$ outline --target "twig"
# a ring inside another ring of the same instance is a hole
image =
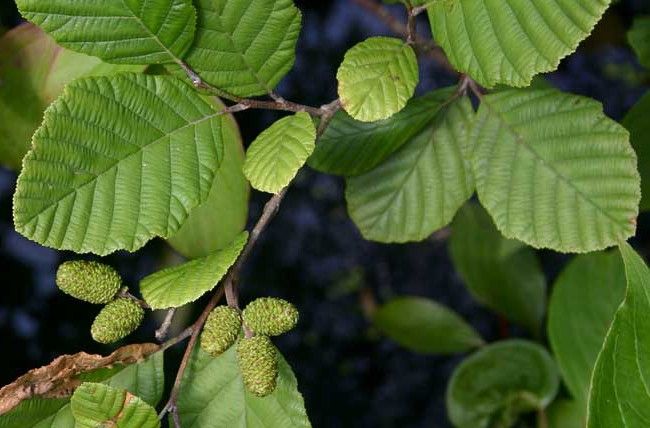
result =
[[[155,336],[158,341],[163,342],[166,337],[171,326],[176,309],[177,308],[172,308],[168,310],[166,315],[161,325],[155,332]]]
[[[140,299],[133,295],[129,292],[127,287],[124,287],[118,292],[117,297],[126,298],[133,300],[141,306],[142,308],[147,309],[151,309],[149,305],[143,300]]]
[[[409,2],[407,6],[407,37],[406,39],[408,44],[415,44],[415,39],[417,35],[417,15],[413,13],[413,9]]]

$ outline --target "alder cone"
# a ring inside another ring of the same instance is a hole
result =
[[[215,357],[221,354],[231,347],[235,342],[240,332],[242,323],[240,314],[237,309],[227,306],[219,306],[212,310],[207,319],[201,335],[201,348]]]
[[[278,371],[278,363],[276,350],[269,337],[265,336],[254,336],[250,338],[245,338],[240,341],[237,348],[238,360],[240,369],[245,386],[252,394],[262,397],[269,395],[275,390],[277,381]]]
[[[140,305],[132,299],[128,298],[119,298],[104,306],[95,319],[91,327],[91,334],[94,340],[100,343],[109,344],[124,338],[138,328],[144,317],[144,311]]]
[[[274,336],[280,335],[289,331],[295,327],[297,323],[299,315],[298,311],[294,305],[285,300],[277,298],[263,297],[255,300],[248,304],[244,310],[242,315],[244,322],[249,329],[259,335]]]
[[[92,261],[78,260],[65,262],[59,266],[56,276],[56,285],[65,293],[76,298],[90,303],[99,304],[105,304],[110,302],[120,290],[122,283],[120,275],[110,266]]]

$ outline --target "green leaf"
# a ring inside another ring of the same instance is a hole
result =
[[[459,428],[500,427],[506,428],[513,426],[520,414],[544,408],[552,401],[558,391],[559,379],[553,360],[544,348],[534,343],[521,340],[508,340],[489,345],[464,360],[455,370],[448,385],[446,401],[448,415],[454,426]]]
[[[290,367],[278,351],[279,375],[275,391],[267,397],[260,398],[247,391],[242,381],[236,354],[236,346],[234,346],[218,357],[214,358],[197,347],[184,374],[178,402],[178,411],[183,428],[224,427],[273,428],[307,428],[311,426],[306,413],[302,396],[297,388],[297,381]]]
[[[104,384],[87,382],[81,384],[75,391],[71,400],[71,409],[76,422],[75,428],[95,428],[99,426],[116,426],[120,428],[152,428],[161,427],[155,409],[136,396],[122,389],[114,388]]]
[[[308,160],[308,164],[313,168],[326,173],[348,176],[354,176],[367,172],[379,164],[399,148],[420,132],[438,113],[443,106],[451,97],[456,88],[450,88],[430,92],[424,96],[411,99],[404,109],[387,119],[374,122],[361,122],[354,119],[343,111],[337,112],[318,141],[315,150]]]
[[[418,297],[398,297],[381,306],[373,316],[373,322],[378,329],[396,342],[412,351],[424,354],[451,354],[466,351],[484,344],[479,334],[457,314],[448,308],[432,300]]]
[[[194,43],[184,59],[205,81],[231,94],[245,97],[269,93],[292,67],[295,59],[295,48],[301,27],[301,13],[294,5],[292,0],[196,0],[198,12],[197,32]],[[183,71],[179,68],[175,68],[178,73]]]
[[[355,119],[360,121],[369,122],[385,119],[401,110],[412,96],[419,80],[417,59],[413,50],[409,45],[398,39],[385,37],[372,37],[356,45],[346,53],[344,59],[337,72],[338,92],[342,105],[346,112]]]
[[[549,307],[548,328],[549,340],[567,388],[578,402],[586,404],[592,371],[606,334],[616,311],[623,299],[625,291],[625,271],[618,252],[608,252],[583,255],[575,257],[558,277],[554,285]]]
[[[490,87],[500,83],[521,87],[529,85],[534,74],[556,70],[561,59],[575,51],[579,43],[588,36],[609,5],[610,0],[559,0],[551,2],[546,0],[531,0],[524,2],[514,0],[492,1],[458,0],[433,1],[428,9],[433,36],[443,49],[453,66],[461,72],[468,74],[483,86]]]
[[[140,281],[140,291],[145,301],[154,309],[162,309],[181,306],[197,299],[202,295],[216,286],[221,279],[236,260],[248,240],[248,232],[241,232],[228,247],[214,252],[204,257],[195,259],[180,265],[165,269],[150,275]]]
[[[641,64],[650,69],[650,16],[640,17],[635,18],[631,29],[628,33],[628,39],[630,44],[633,48]]]
[[[497,227],[506,237],[518,239],[536,248],[548,248],[564,252],[588,252],[614,245],[621,239],[634,235],[640,195],[636,156],[628,141],[628,132],[621,126],[603,114],[601,104],[593,100],[552,90],[510,90],[483,97],[472,133],[474,147],[473,168],[479,199],[495,221]]]
[[[191,0],[127,0],[104,2],[81,2],[73,0],[16,0],[19,9],[24,18],[36,24],[48,33],[62,46],[75,51],[102,58],[107,62],[129,64],[147,64],[177,62],[188,49],[194,38],[196,13]]]
[[[173,77],[123,74],[110,78],[102,77],[77,80],[67,86],[63,94],[46,112],[43,124],[34,136],[32,149],[25,158],[14,199],[14,221],[17,231],[29,238],[46,246],[80,252],[92,252],[103,255],[119,249],[134,251],[155,236],[168,237],[178,230],[190,211],[206,199],[222,158],[223,148],[221,133],[223,119],[214,107],[194,92],[190,86]]]
[[[549,406],[547,410],[547,428],[585,428],[586,424],[585,410],[584,405],[578,402],[565,399],[558,399]],[[544,425],[537,425],[543,427]]]
[[[83,374],[79,379],[83,381],[102,381],[117,388],[123,388],[140,397],[146,402],[154,406],[159,402],[163,392],[164,384],[163,352],[158,352],[139,363],[125,366],[117,366],[108,371],[102,370]],[[70,399],[50,399],[35,398],[24,401],[8,413],[0,415],[0,428],[70,428],[74,426],[74,418],[70,409]]]
[[[470,170],[467,139],[474,114],[470,101],[466,98],[461,98],[440,111],[435,121],[376,168],[362,175],[347,179],[346,196],[349,214],[366,239],[384,242],[402,242],[423,240],[433,232],[449,223],[458,209],[473,193],[474,185]]]
[[[285,117],[275,122],[255,139],[247,151],[243,169],[244,174],[248,179],[253,187],[259,190],[271,193],[277,193],[290,183],[315,148],[316,130],[308,113],[300,112],[294,115]]]
[[[642,258],[626,243],[620,243],[619,248],[624,262],[627,281],[627,289],[625,299],[617,311],[598,356],[591,381],[588,410],[588,428],[635,427],[647,427],[650,417],[650,273]]]
[[[105,75],[121,71],[142,71],[144,66],[124,66],[107,64],[96,58],[66,50],[57,45],[49,36],[37,27],[28,23],[23,23],[0,37],[0,73],[2,80],[0,87],[0,163],[16,171],[20,170],[22,159],[29,149],[32,135],[41,122],[45,108],[61,93],[65,84],[79,77]]]
[[[534,251],[517,241],[505,239],[496,229],[488,214],[478,204],[467,204],[457,215],[452,224],[452,234],[449,243],[449,249],[455,267],[472,295],[481,303],[512,321],[523,325],[535,336],[539,336],[546,305],[546,281],[541,267]]]
[[[637,155],[638,159],[639,170],[641,177],[641,196],[640,209],[644,211],[650,210],[650,122],[647,117],[650,117],[650,92],[648,92],[633,106],[622,121],[623,126],[630,132],[630,141]]]
[[[176,234],[167,240],[170,245],[184,256],[190,258],[204,257],[213,252],[227,247],[244,228],[248,217],[248,207],[250,188],[248,181],[243,174],[242,169],[244,158],[244,152],[238,126],[232,115],[224,116],[222,131],[222,138],[224,146],[224,157],[216,174],[207,200],[191,211],[188,217]],[[219,107],[224,106],[219,102]]]

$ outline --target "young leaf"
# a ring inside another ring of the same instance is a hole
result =
[[[418,297],[400,297],[392,300],[380,307],[374,315],[373,320],[376,327],[393,340],[412,351],[424,354],[450,354],[464,352],[484,344],[479,334],[456,313],[432,300]]]
[[[620,243],[619,248],[624,262],[627,281],[627,289],[625,298],[615,315],[596,362],[590,385],[587,428],[634,427],[646,427],[650,418],[650,333],[650,273],[642,258],[626,243]]]
[[[194,37],[196,13],[191,0],[128,0],[104,2],[81,2],[73,0],[15,0],[23,17],[42,28],[53,37],[60,45],[72,50],[101,58],[111,63],[147,64],[177,62],[188,49]]]
[[[281,79],[292,68],[295,57],[295,48],[301,27],[301,13],[294,5],[292,0],[197,0],[198,17],[196,38],[191,48],[185,57],[185,61],[207,82],[229,93],[244,97],[264,94],[272,91]],[[182,72],[179,67],[176,72]]]
[[[22,159],[29,149],[32,135],[41,122],[45,108],[62,92],[64,85],[79,77],[114,74],[119,71],[142,71],[143,66],[105,64],[97,58],[77,53],[61,48],[49,36],[36,26],[28,23],[23,23],[0,37],[0,73],[2,80],[0,87],[0,137],[2,141],[0,145],[0,163],[16,171],[20,171]]]
[[[593,100],[552,90],[510,90],[483,97],[472,134],[474,148],[473,169],[479,198],[494,220],[498,229],[508,238],[516,238],[536,248],[548,248],[564,252],[586,252],[606,248],[634,234],[640,196],[636,156],[628,141],[628,132],[621,126],[603,114],[601,104]]]
[[[474,185],[470,170],[467,140],[474,111],[468,98],[462,98],[441,109],[435,121],[376,168],[364,174],[347,180],[346,193],[349,214],[366,239],[384,242],[402,242],[422,240],[451,221],[458,208],[470,197],[474,190]]]
[[[632,28],[628,33],[628,39],[630,44],[633,48],[638,58],[640,63],[646,67],[650,68],[650,16],[648,17],[637,17],[634,21]]]
[[[448,414],[453,425],[458,428],[495,427],[512,427],[520,414],[545,408],[555,397],[559,386],[559,377],[553,360],[544,348],[534,343],[521,340],[508,340],[489,345],[464,360],[455,370],[448,385],[446,401]]]
[[[419,80],[417,59],[413,50],[409,45],[398,39],[385,37],[372,37],[356,45],[346,53],[344,59],[337,72],[338,92],[342,105],[346,112],[355,119],[360,121],[369,122],[385,119],[401,110],[412,96]]]
[[[641,195],[640,210],[645,211],[650,210],[650,166],[650,127],[650,120],[647,119],[650,117],[650,92],[648,92],[633,106],[622,121],[623,126],[630,132],[630,141],[635,151],[638,158],[639,171],[641,176]]]
[[[433,1],[428,9],[431,27],[435,39],[441,46],[456,69],[470,75],[483,86],[491,87],[499,83],[520,87],[528,86],[535,74],[556,70],[561,59],[574,51],[580,42],[588,36],[609,5],[610,0],[559,0],[552,2],[544,0],[531,0],[524,2],[510,0],[498,1],[457,0],[453,1]]]
[[[125,390],[111,387],[103,384],[86,382],[81,384],[76,390],[71,399],[71,409],[76,423],[75,428],[95,428],[99,426],[117,426],[125,428],[158,428],[160,424],[155,409],[136,396]]]
[[[546,281],[534,251],[517,241],[505,239],[496,229],[488,214],[478,204],[467,204],[458,213],[452,224],[452,232],[449,248],[454,265],[471,293],[478,301],[507,318],[526,327],[535,336],[539,335],[546,305]]]
[[[337,112],[319,140],[313,153],[308,160],[308,164],[315,169],[327,173],[348,176],[355,176],[369,171],[380,163],[421,131],[438,113],[443,106],[451,97],[455,88],[444,89],[430,92],[424,96],[411,99],[404,109],[387,119],[374,122],[361,122],[354,119],[343,111]]]
[[[311,428],[304,406],[303,398],[297,388],[297,381],[290,367],[278,351],[279,373],[276,390],[265,398],[258,397],[247,391],[244,385],[237,360],[236,345],[215,359],[197,347],[183,378],[178,404],[178,411],[183,428],[223,427],[272,428]]]
[[[181,306],[197,299],[216,285],[236,260],[247,241],[248,233],[242,231],[228,247],[214,252],[204,257],[195,259],[180,265],[165,269],[150,275],[140,281],[140,290],[145,301],[154,309],[162,309]]]
[[[46,112],[43,124],[34,136],[32,149],[25,158],[14,199],[14,219],[16,230],[25,236],[46,246],[80,252],[92,252],[103,255],[119,249],[134,251],[155,236],[167,237],[177,231],[190,210],[206,199],[223,155],[221,136],[222,118],[217,110],[183,82],[173,77],[123,74],[111,78],[101,77],[78,80],[67,86],[63,94]],[[102,114],[96,114],[101,106]]]
[[[237,122],[229,115],[224,117],[222,132],[224,148],[224,157],[216,174],[207,200],[191,211],[187,219],[177,233],[167,241],[173,248],[187,258],[197,258],[206,256],[214,251],[222,249],[229,245],[244,228],[248,217],[248,207],[250,188],[248,181],[243,174],[244,152]],[[219,103],[218,107],[222,108],[223,104]]]
[[[314,149],[316,137],[316,130],[308,113],[300,112],[294,115],[285,117],[277,121],[264,131],[256,138],[248,149],[243,167],[243,171],[253,187],[259,190],[271,193],[277,193],[288,185],[305,162]]]
[[[617,251],[582,255],[575,257],[558,277],[554,285],[549,307],[548,326],[548,333],[551,346],[565,383],[575,400],[586,405],[590,381],[595,362],[610,324],[618,307],[623,299],[625,291],[625,274],[623,264]]]

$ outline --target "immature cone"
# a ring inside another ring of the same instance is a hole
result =
[[[216,357],[224,352],[234,344],[239,334],[242,322],[240,314],[237,309],[227,306],[217,306],[209,315],[204,326],[201,336],[201,347],[207,352]]]
[[[238,345],[237,350],[239,365],[245,387],[252,393],[261,397],[268,395],[275,390],[278,371],[278,364],[276,351],[270,339],[266,336],[254,336],[250,338],[245,338],[240,341]]]
[[[144,311],[138,303],[132,299],[128,298],[118,298],[105,306],[99,313],[95,319],[91,327],[91,335],[95,341],[106,344],[114,342],[123,338],[130,334],[139,326],[143,319],[144,315]]]
[[[247,327],[258,335],[276,336],[288,332],[296,326],[298,319],[298,312],[294,305],[282,299],[277,298],[264,297],[255,300],[247,305],[242,314],[243,320]]]
[[[97,304],[104,304],[110,302],[118,292],[122,284],[120,275],[110,266],[92,261],[77,260],[65,262],[59,266],[56,276],[56,284],[63,292],[78,299]]]

